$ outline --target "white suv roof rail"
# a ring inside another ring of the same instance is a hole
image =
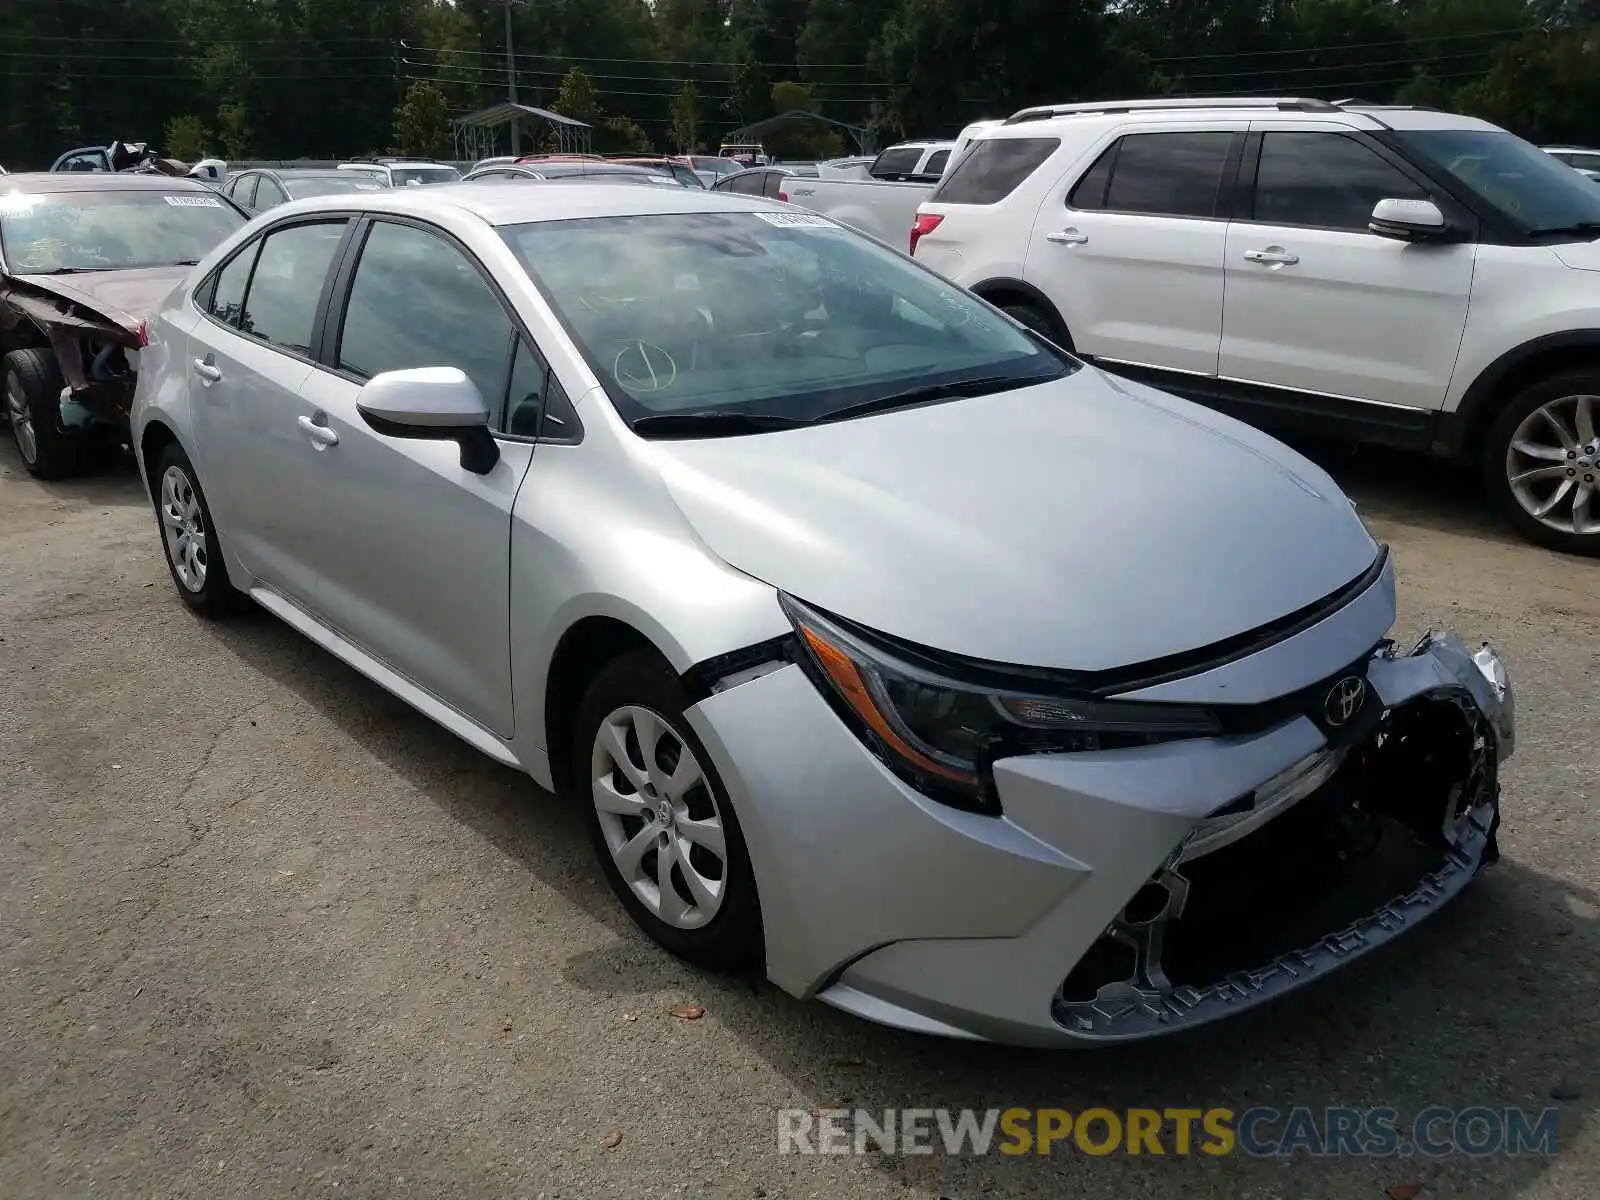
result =
[[[1137,111],[1199,109],[1258,109],[1267,108],[1285,111],[1337,111],[1339,106],[1322,99],[1295,97],[1174,97],[1133,100],[1118,100],[1036,106],[1019,110],[1003,123],[1009,125],[1075,114],[1113,114]]]

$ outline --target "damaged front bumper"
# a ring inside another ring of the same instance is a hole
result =
[[[1496,853],[1500,766],[1514,748],[1514,698],[1499,660],[1487,645],[1474,653],[1449,634],[1429,634],[1407,654],[1386,644],[1352,670],[1366,688],[1359,716],[1335,731],[1313,714],[1295,715],[1259,734],[1085,753],[1029,755],[994,764],[1005,815],[1000,819],[950,810],[910,791],[858,746],[795,668],[778,670],[696,705],[689,717],[718,761],[741,817],[761,888],[770,975],[779,985],[888,1025],[954,1037],[1061,1046],[1136,1039],[1203,1024],[1281,995],[1391,940],[1454,897]]]

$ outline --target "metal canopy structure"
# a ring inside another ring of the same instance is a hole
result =
[[[450,120],[458,159],[476,161],[496,155],[501,130],[522,129],[532,124],[542,136],[554,139],[556,153],[591,153],[591,127],[584,122],[540,108],[508,101]]]
[[[845,131],[853,140],[861,153],[871,153],[876,141],[867,127],[854,125],[828,118],[807,110],[791,110],[728,132],[723,140],[728,143],[759,139],[769,133],[793,124],[812,123],[822,124]]]

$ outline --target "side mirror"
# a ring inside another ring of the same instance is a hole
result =
[[[383,372],[368,381],[357,396],[357,410],[375,431],[389,437],[429,440],[450,440],[460,444],[462,469],[484,476],[499,462],[499,449],[488,427],[489,413],[481,393],[465,373],[456,367],[427,367]]]
[[[1369,230],[1378,235],[1406,241],[1416,241],[1442,238],[1449,230],[1444,215],[1436,203],[1427,199],[1391,199],[1378,200],[1369,219]]]

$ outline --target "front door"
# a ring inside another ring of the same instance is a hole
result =
[[[1423,177],[1351,133],[1330,129],[1272,127],[1262,131],[1252,202],[1229,226],[1220,372],[1224,379],[1421,412],[1441,407],[1463,336],[1476,249],[1469,243],[1407,243],[1368,232],[1368,221],[1378,199],[1427,197],[1430,191]]]
[[[1115,135],[1087,169],[1069,174],[1052,190],[1035,218],[1023,276],[1049,298],[1069,328],[1076,349],[1091,357],[1209,377],[1216,373],[1221,335],[1230,150],[1248,126],[1243,118],[1193,128]]]
[[[308,425],[295,473],[306,581],[302,602],[325,623],[455,710],[501,736],[513,735],[509,641],[510,511],[535,449],[529,441],[501,440],[499,464],[482,477],[464,469],[455,443],[390,438],[371,430],[356,408],[363,382],[382,372],[420,366],[458,366],[476,383],[490,409],[493,428],[503,429],[517,338],[503,303],[469,253],[437,232],[413,224],[380,220],[372,224],[359,253],[342,322],[335,313],[329,327],[341,331],[327,368],[311,372],[300,389],[298,421]]]

